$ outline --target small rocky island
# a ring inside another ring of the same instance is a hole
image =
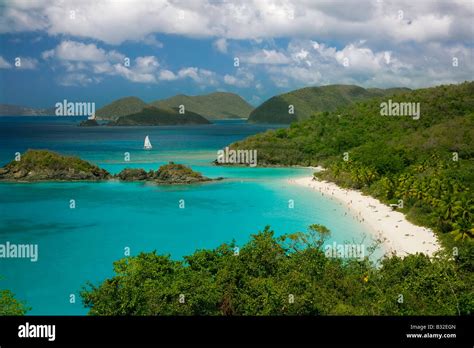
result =
[[[92,127],[99,126],[99,123],[94,119],[87,119],[82,121],[77,125],[80,127]]]
[[[29,182],[52,181],[100,181],[116,179],[123,181],[147,181],[159,184],[189,184],[219,180],[223,178],[213,179],[205,177],[201,174],[184,165],[171,162],[169,164],[163,165],[156,171],[151,170],[147,172],[143,169],[138,169],[126,168],[116,175],[112,175],[107,171],[77,157],[60,155],[61,154],[46,150],[28,150],[17,159],[0,168],[0,181]]]
[[[152,181],[159,184],[189,184],[216,180],[220,180],[223,178],[212,179],[202,176],[202,174],[194,171],[190,168],[181,164],[177,164],[170,162],[169,164],[163,165],[156,171],[151,170],[148,172],[142,169],[137,169],[127,168],[121,171],[116,177],[123,181]]]
[[[88,162],[76,157],[65,156],[46,150],[30,150],[19,156],[18,160],[14,160],[1,168],[0,169],[0,180],[7,181],[22,181],[26,182],[41,181],[96,181],[112,179],[112,176],[108,172]]]

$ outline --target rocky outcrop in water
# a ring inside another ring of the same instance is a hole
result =
[[[119,173],[120,174],[115,175],[115,177],[123,181],[139,181],[150,180],[151,175],[149,174],[153,172],[154,171],[150,171],[150,173],[147,173],[144,169],[126,168]]]
[[[7,181],[24,181],[28,182],[35,181],[97,181],[110,179],[111,175],[107,171],[77,157],[68,156],[64,156],[48,150],[29,150],[20,156],[0,169],[0,180]]]
[[[77,157],[70,156],[66,156],[47,150],[29,150],[20,156],[0,169],[0,181],[32,182],[45,181],[101,181],[113,179],[117,179],[123,181],[148,181],[159,184],[189,184],[223,179],[222,178],[212,179],[205,177],[200,173],[194,171],[190,168],[181,164],[170,163],[162,166],[156,171],[151,170],[147,172],[143,169],[139,168],[126,168],[119,173],[113,176],[107,171]]]
[[[83,127],[92,127],[99,126],[99,123],[94,119],[86,119],[88,120],[81,121],[78,126]]]
[[[151,170],[148,172],[142,169],[137,169],[127,168],[123,170],[118,174],[115,177],[123,181],[151,181],[160,184],[189,184],[216,180],[220,180],[223,178],[213,179],[205,177],[200,173],[194,171],[190,168],[184,165],[171,162],[169,164],[163,165],[156,171]]]

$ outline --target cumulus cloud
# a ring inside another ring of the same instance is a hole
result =
[[[8,69],[12,67],[12,65],[5,60],[1,55],[0,58],[0,69]]]
[[[199,0],[193,1],[153,0],[136,1],[76,0],[71,1],[53,0],[34,1],[10,0],[2,8],[1,33],[38,32],[61,38],[69,38],[53,49],[43,52],[43,59],[56,59],[71,74],[117,75],[136,83],[155,83],[187,79],[202,85],[217,85],[221,83],[237,87],[251,86],[252,81],[249,77],[264,73],[278,86],[283,88],[314,84],[349,83],[382,87],[400,85],[414,87],[462,81],[473,77],[472,19],[474,15],[473,2],[463,0],[441,1],[385,0],[347,0],[343,5],[339,2],[304,0],[264,0],[232,1]],[[159,48],[164,46],[155,38],[160,34],[170,34],[194,38],[206,38],[214,40],[212,44],[217,51],[227,54],[233,48],[239,48],[237,54],[248,76],[228,73],[223,76],[199,67],[183,67],[174,71],[145,57],[132,57],[130,67],[124,64],[125,55],[117,51],[100,48],[99,44],[119,45],[131,40]],[[280,46],[265,46],[260,43],[280,39]],[[75,80],[93,83],[95,79],[87,80],[76,76]],[[0,68],[8,68],[8,62],[0,60]],[[451,65],[455,57],[460,62],[458,67]],[[289,39],[288,47],[281,47],[281,43]],[[238,40],[246,40],[251,45],[239,44]],[[35,67],[38,62],[31,61],[30,67]]]
[[[87,75],[83,73],[71,73],[63,76],[58,79],[58,83],[63,86],[86,86],[92,83],[96,83],[100,82],[100,79],[96,77],[92,77]]]
[[[237,74],[233,75],[226,74],[223,79],[225,84],[226,84],[238,87],[243,88],[249,87],[253,82],[254,80],[254,76],[252,73],[245,69],[238,69]]]
[[[193,80],[200,85],[218,85],[218,77],[216,73],[205,69],[201,69],[196,67],[189,67],[178,70],[177,77],[182,79],[189,78]]]
[[[147,35],[142,41],[144,43],[150,46],[157,48],[163,48],[164,46],[164,44],[162,42],[158,41],[154,35],[150,34],[151,35]]]
[[[227,53],[228,47],[227,40],[224,38],[220,38],[216,40],[213,45],[219,52],[223,53]]]
[[[60,79],[60,83],[67,86],[76,85],[85,85],[102,81],[102,78],[93,75],[111,75],[120,76],[132,82],[152,84],[161,81],[172,81],[180,79],[189,79],[201,86],[216,85],[219,83],[219,76],[214,72],[196,67],[184,67],[175,73],[169,69],[162,68],[158,60],[155,56],[140,56],[133,59],[115,50],[106,51],[95,44],[87,44],[77,41],[68,40],[60,42],[54,49],[44,51],[41,55],[44,60],[52,60],[56,62],[65,69],[67,73],[64,78]]]
[[[107,54],[103,49],[99,48],[94,44],[86,44],[75,41],[67,40],[61,42],[55,49],[46,51],[42,53],[42,57],[45,59],[52,57],[55,57],[62,60],[73,61],[98,62],[103,61],[107,59]]]
[[[472,41],[471,23],[474,10],[470,1],[458,0],[449,2],[400,0],[396,1],[352,0],[345,1],[343,5],[339,2],[301,0],[287,1],[261,0],[250,0],[242,2],[203,0],[189,1],[156,0],[134,1],[83,0],[77,1],[46,0],[39,1],[10,0],[5,6],[5,19],[0,25],[0,32],[45,31],[51,35],[65,35],[100,40],[110,44],[119,44],[128,40],[151,42],[155,33],[177,34],[192,37],[216,37],[230,39],[244,39],[290,37],[316,37],[320,40],[337,40],[347,44],[361,37],[378,42],[393,40],[403,42],[412,41],[421,42],[447,40],[459,40],[460,34],[465,43]]]
[[[273,50],[262,49],[262,50],[247,55],[243,55],[241,60],[245,63],[254,64],[271,64],[273,65],[286,64],[290,62],[290,58],[283,53]]]
[[[34,58],[28,57],[17,57],[14,59],[18,59],[15,63],[15,68],[20,69],[28,70],[32,70],[36,69],[38,64],[38,60]],[[17,63],[18,61],[18,65]]]
[[[432,43],[423,48],[424,55],[420,55],[419,48],[415,46],[408,46],[400,53],[389,51],[376,51],[366,46],[366,41],[351,43],[341,48],[332,47],[312,40],[292,40],[283,54],[287,57],[291,57],[291,62],[277,66],[270,64],[262,65],[266,72],[275,85],[282,88],[298,88],[303,86],[332,84],[339,83],[356,84],[368,87],[382,87],[405,86],[416,88],[435,84],[452,83],[472,78],[474,71],[473,67],[469,60],[472,56],[469,49],[461,45],[448,48],[438,44]],[[457,67],[452,65],[454,57],[458,63]],[[444,51],[443,55],[439,57],[440,51]]]
[[[172,81],[177,79],[179,77],[171,71],[166,69],[164,69],[160,71],[159,75],[159,79],[165,81]]]
[[[114,73],[123,77],[133,82],[144,83],[156,83],[157,81],[156,77],[152,71],[146,72],[139,69],[128,68],[120,64],[116,64],[112,67],[114,67]]]

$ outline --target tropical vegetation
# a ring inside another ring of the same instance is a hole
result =
[[[149,103],[152,105],[161,108],[177,108],[182,104],[185,108],[185,109],[203,116],[209,120],[228,119],[239,119],[248,118],[249,114],[253,109],[253,107],[237,94],[225,92],[216,92],[204,95],[191,96],[180,94],[167,99],[159,100]]]
[[[32,309],[28,307],[22,302],[17,300],[14,295],[10,290],[0,290],[0,316],[21,315],[25,315],[27,311]]]
[[[412,222],[434,228],[445,242],[471,240],[474,236],[474,205],[472,193],[474,189],[474,82],[467,82],[458,85],[442,86],[399,93],[390,97],[391,101],[400,103],[413,102],[420,103],[421,113],[419,120],[406,116],[380,116],[380,105],[389,98],[381,97],[355,103],[332,112],[315,113],[310,119],[293,123],[286,129],[271,130],[232,144],[232,149],[257,149],[259,165],[285,165],[322,166],[327,169],[315,175],[319,178],[335,182],[344,187],[359,189],[388,203],[398,204],[399,200],[403,200],[403,211]]]
[[[395,256],[384,258],[378,265],[367,257],[361,260],[327,257],[323,245],[330,232],[322,225],[312,225],[306,233],[301,232],[277,237],[269,227],[251,237],[249,241],[239,249],[234,241],[212,249],[198,250],[181,260],[172,260],[169,255],[159,255],[155,252],[124,258],[114,263],[115,275],[98,285],[89,283],[81,293],[85,306],[89,308],[89,315],[315,315],[468,315],[474,312],[472,244],[470,250],[464,249],[458,254],[439,253],[434,259],[420,253],[402,258]]]
[[[249,116],[248,122],[253,123],[261,123],[288,124],[300,120],[308,119],[313,113],[318,112],[333,111],[340,107],[349,105],[354,102],[379,96],[386,96],[396,94],[410,89],[404,88],[376,89],[377,88],[365,89],[359,86],[351,85],[330,85],[318,87],[306,87],[272,97],[253,110]]]
[[[136,97],[131,96],[118,99],[109,104],[106,105],[98,110],[95,115],[97,119],[104,120],[115,120],[120,117],[136,113],[141,111],[141,110],[148,105],[141,99]]]

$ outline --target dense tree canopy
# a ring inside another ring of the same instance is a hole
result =
[[[90,309],[90,315],[448,315],[471,314],[474,309],[474,300],[472,292],[473,276],[472,248],[465,247],[457,251],[455,257],[449,254],[441,254],[432,259],[422,254],[413,255],[403,258],[393,256],[385,258],[377,265],[367,257],[362,260],[327,257],[323,249],[324,239],[330,232],[323,226],[313,225],[308,232],[276,237],[269,227],[251,237],[250,241],[237,251],[234,243],[224,244],[213,250],[198,250],[180,262],[156,253],[142,253],[137,256],[122,259],[114,263],[115,275],[97,286],[90,284],[81,292],[85,305]]]
[[[17,315],[25,315],[28,310],[31,310],[24,303],[17,300],[12,292],[8,290],[0,290],[0,316]]]

